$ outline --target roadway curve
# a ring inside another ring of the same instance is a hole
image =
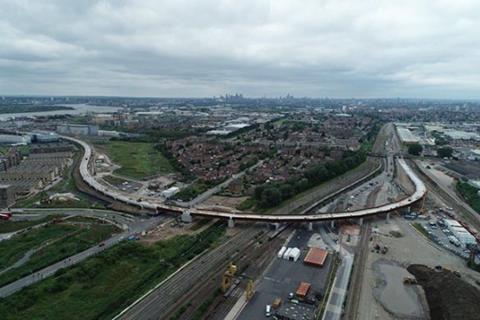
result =
[[[244,213],[221,212],[194,208],[185,208],[147,201],[138,201],[121,194],[119,192],[99,183],[90,172],[89,167],[93,159],[93,153],[90,145],[83,141],[72,137],[63,136],[63,138],[79,145],[84,149],[84,155],[80,164],[79,170],[83,181],[96,191],[104,195],[117,201],[156,213],[175,213],[180,214],[188,212],[192,215],[213,218],[218,218],[256,221],[279,222],[312,222],[326,220],[360,218],[378,214],[386,213],[394,210],[410,206],[417,201],[423,198],[426,193],[426,187],[404,160],[399,158],[397,162],[404,171],[415,186],[415,192],[409,196],[395,202],[375,207],[345,212],[340,212],[316,214],[301,214],[297,215],[291,214],[279,215]]]

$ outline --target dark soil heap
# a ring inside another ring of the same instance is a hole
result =
[[[407,269],[411,274],[415,275],[419,285],[421,285],[425,291],[430,310],[430,315],[432,320],[476,320],[480,319],[480,290],[466,282],[451,271],[443,269],[439,270],[432,269],[423,265],[410,265]]]

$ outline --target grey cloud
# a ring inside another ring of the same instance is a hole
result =
[[[478,98],[480,86],[480,46],[478,39],[480,4],[476,1],[416,1],[412,0],[383,2],[371,1],[264,1],[254,0],[232,1],[92,1],[0,1],[0,94],[94,94],[162,96],[207,96],[235,92],[258,96],[295,95],[345,97],[386,97],[390,96]]]

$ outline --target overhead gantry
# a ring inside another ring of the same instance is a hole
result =
[[[397,201],[379,206],[345,212],[322,213],[312,214],[284,214],[280,215],[270,214],[240,213],[225,212],[193,208],[185,208],[169,205],[162,203],[156,203],[151,200],[136,200],[122,194],[117,190],[108,187],[98,182],[92,174],[89,169],[93,159],[93,153],[90,145],[83,141],[72,137],[63,136],[64,139],[71,141],[79,145],[85,150],[79,167],[81,179],[93,189],[103,195],[120,202],[156,213],[174,213],[181,214],[187,218],[191,216],[198,216],[210,218],[219,218],[228,219],[229,223],[233,224],[233,220],[254,221],[262,221],[274,223],[281,222],[313,222],[330,220],[363,218],[369,216],[391,212],[398,209],[409,207],[424,197],[426,193],[426,187],[409,166],[404,159],[397,159],[397,162],[404,171],[416,189],[411,195]]]

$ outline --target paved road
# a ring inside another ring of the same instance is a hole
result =
[[[121,233],[115,235],[103,242],[104,246],[97,245],[77,254],[44,268],[30,275],[20,279],[5,286],[0,288],[0,297],[6,297],[26,287],[50,276],[62,268],[69,267],[82,261],[117,244],[131,235],[134,235],[151,228],[166,219],[163,217],[158,217],[146,219],[136,218],[131,218],[125,215],[107,211],[85,210],[75,209],[68,212],[69,217],[77,215],[95,217],[116,221],[127,228]],[[61,210],[67,211],[66,208]]]

